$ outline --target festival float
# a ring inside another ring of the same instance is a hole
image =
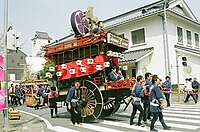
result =
[[[124,53],[128,48],[129,41],[128,40],[110,32],[105,32],[104,30],[100,30],[94,33],[91,32],[97,28],[97,24],[98,18],[93,16],[93,7],[88,7],[87,11],[83,12],[80,10],[73,12],[71,16],[71,25],[74,32],[75,37],[68,40],[47,45],[44,47],[46,60],[53,62],[55,65],[54,67],[50,67],[47,76],[52,77],[51,72],[56,72],[58,84],[59,96],[56,98],[50,99],[50,102],[57,102],[66,100],[67,92],[73,82],[77,81],[81,82],[81,100],[82,98],[81,110],[82,122],[88,122],[92,121],[96,119],[100,116],[109,116],[115,113],[119,108],[121,103],[129,104],[125,100],[130,96],[132,88],[135,82],[135,78],[126,78],[126,74],[127,66],[119,65],[119,59],[124,57]],[[107,79],[108,75],[111,70],[112,66],[114,66],[118,69],[122,69],[125,78],[123,80],[113,81],[108,81]]]

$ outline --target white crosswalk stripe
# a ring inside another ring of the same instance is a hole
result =
[[[84,128],[88,128],[86,129],[90,128],[89,129],[101,132],[124,132],[122,131],[113,129],[99,126],[94,125],[90,124],[87,124],[86,123],[82,124],[83,129]]]
[[[195,132],[199,132],[200,130],[200,105],[183,105],[177,104],[179,105],[173,105],[170,107],[164,109],[163,111],[164,119],[167,125],[172,127],[171,130],[163,130],[161,124],[158,119],[155,124],[156,130],[157,128],[159,132],[186,132],[190,131]],[[129,112],[121,110],[114,115],[110,117],[103,119],[98,119],[98,121],[94,123],[83,123],[81,127],[75,127],[75,129],[71,128],[67,128],[59,126],[52,126],[51,129],[52,130],[59,132],[64,131],[72,131],[77,132],[81,131],[92,132],[116,132],[137,131],[150,131],[150,122],[147,122],[147,125],[144,127],[132,125],[129,124],[130,115],[131,115],[130,109],[129,108]],[[138,116],[138,112],[134,120],[136,123]]]
[[[100,122],[107,125],[118,126],[131,129],[143,131],[149,131],[149,128],[145,127],[135,126],[130,126],[129,124],[116,122],[110,121],[103,121],[105,122]],[[181,132],[179,131],[169,130],[171,131],[170,132]],[[164,130],[157,129],[160,131],[158,132],[160,132],[164,131]],[[165,130],[166,131],[164,132],[168,132],[168,131]]]
[[[154,127],[158,128],[159,132],[179,132],[186,131],[184,132],[191,131],[199,131],[200,129],[200,105],[181,105],[177,104],[179,105],[173,105],[170,107],[166,108],[163,110],[164,120],[165,120],[167,125],[172,127],[171,130],[162,130],[162,128],[161,124],[158,119]],[[106,132],[106,129],[102,127],[106,127],[108,130],[112,128],[115,131],[123,131],[123,129],[130,130],[146,131],[150,131],[149,125],[144,127],[129,125],[129,118],[131,114],[132,113],[123,112],[119,112],[121,113],[117,113],[112,117],[109,118],[117,118],[115,119],[118,121],[106,119],[98,123],[100,128],[102,128],[97,131],[105,130]],[[123,121],[117,120],[117,119],[121,119]],[[136,120],[134,121],[137,121],[137,117],[135,118]],[[150,124],[150,122],[147,123]],[[91,129],[92,125],[90,128]]]

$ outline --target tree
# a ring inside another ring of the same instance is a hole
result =
[[[57,71],[51,72],[50,73],[52,74],[52,78],[50,78],[46,77],[46,73],[49,72],[49,67],[51,67],[51,66],[55,67],[55,64],[53,62],[47,61],[43,66],[43,70],[40,70],[39,73],[40,79],[48,79],[52,81],[57,79],[56,72]]]

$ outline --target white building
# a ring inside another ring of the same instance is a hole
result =
[[[35,57],[39,55],[37,54],[41,54],[42,45],[43,46],[44,46],[48,44],[53,39],[51,38],[50,38],[48,34],[46,32],[42,32],[36,31],[36,34],[35,34],[33,39],[31,39],[32,41],[32,56]]]
[[[140,74],[144,75],[144,73],[148,71],[154,74],[156,74],[164,80],[166,75],[170,75],[172,80],[172,84],[184,83],[185,78],[192,77],[197,77],[200,81],[200,49],[199,40],[200,28],[200,24],[184,0],[169,0],[169,2],[165,4],[164,0],[161,0],[156,2],[125,13],[119,15],[111,18],[104,21],[107,31],[110,31],[129,39],[130,43],[129,48],[125,55],[125,59],[121,60],[122,65],[128,65],[129,68],[128,73],[129,76],[135,76]]]

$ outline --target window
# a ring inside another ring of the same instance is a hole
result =
[[[12,60],[12,63],[14,63],[14,60]]]
[[[187,30],[186,30],[187,38],[187,43],[188,45],[192,45],[192,40],[191,31]]]
[[[178,42],[183,43],[183,29],[179,27],[177,27],[177,32],[178,38]]]
[[[132,37],[132,41],[133,45],[143,43],[145,43],[145,32],[144,28],[142,29],[141,29],[134,31],[131,32]]]
[[[17,66],[20,66],[20,63],[17,63]]]
[[[195,47],[199,47],[199,34],[195,33]]]
[[[21,56],[21,59],[23,59],[23,56]]]

